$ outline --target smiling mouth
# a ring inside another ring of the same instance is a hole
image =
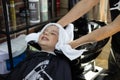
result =
[[[50,40],[48,38],[43,36],[41,39],[46,41]]]

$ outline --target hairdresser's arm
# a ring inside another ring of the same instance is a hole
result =
[[[78,2],[66,15],[60,19],[57,23],[63,26],[63,27],[67,25],[67,24],[72,22],[76,20],[82,16],[95,6],[99,1],[100,0],[82,0]]]
[[[93,32],[79,38],[71,42],[70,44],[72,48],[75,48],[82,44],[89,42],[94,42],[102,40],[110,36],[111,36],[116,33],[120,31],[120,14],[114,21],[107,25],[101,28],[94,31]]]

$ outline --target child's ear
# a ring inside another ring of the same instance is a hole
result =
[[[74,25],[70,23],[70,24],[67,25],[65,29],[68,35],[70,41],[72,41],[74,38]]]

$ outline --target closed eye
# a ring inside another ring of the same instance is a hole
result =
[[[54,32],[49,33],[52,35],[56,35],[57,37],[58,34]]]

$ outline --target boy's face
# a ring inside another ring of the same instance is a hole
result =
[[[51,27],[47,27],[39,37],[39,41],[38,42],[42,49],[43,50],[50,51],[54,51],[56,43],[58,42],[59,31],[58,27],[54,26],[49,26]]]

